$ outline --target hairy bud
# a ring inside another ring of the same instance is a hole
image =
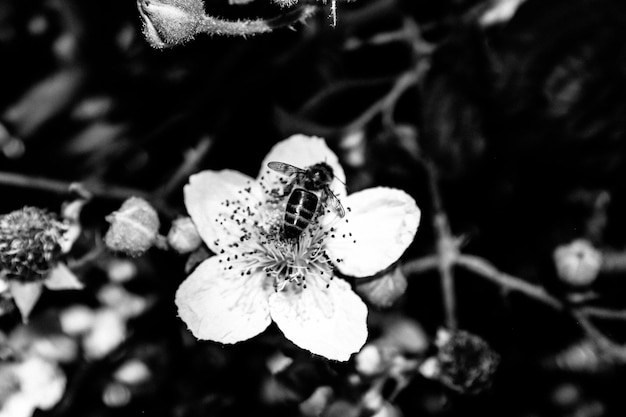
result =
[[[19,210],[0,216],[0,270],[4,271],[9,279],[15,279],[23,281],[35,281],[44,279],[58,260],[61,254],[61,241],[67,226],[57,219],[55,215],[35,207],[25,207]]]
[[[152,47],[157,49],[161,49],[183,43],[190,40],[198,33],[198,29],[205,14],[203,0],[137,0],[137,5],[143,25],[143,34]]]
[[[142,199],[137,197],[131,197],[123,203],[119,210],[110,214],[106,219],[110,223],[110,227],[104,238],[106,246],[113,251],[120,252],[132,256],[140,256],[154,245],[157,241],[160,224],[158,216],[155,210],[149,203]]]

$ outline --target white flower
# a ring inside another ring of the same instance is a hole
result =
[[[216,255],[204,261],[179,287],[175,298],[179,314],[196,338],[234,344],[262,333],[273,320],[289,340],[302,348],[333,360],[346,360],[363,346],[367,337],[367,308],[345,280],[336,278],[334,270],[355,277],[372,276],[397,261],[411,242],[419,224],[420,212],[414,200],[403,191],[382,187],[361,191],[346,197],[345,175],[336,155],[327,147],[323,139],[297,135],[277,144],[265,158],[258,178],[254,179],[235,171],[205,171],[192,176],[184,191],[187,209],[203,240]],[[281,226],[287,198],[278,198],[269,191],[282,188],[289,178],[266,168],[269,161],[283,162],[302,168],[324,161],[333,169],[335,178],[330,187],[346,209],[344,219],[333,213],[326,213],[310,224],[295,242],[281,238]]]

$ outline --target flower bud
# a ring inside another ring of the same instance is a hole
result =
[[[57,261],[61,254],[60,242],[66,227],[63,223],[57,220],[56,216],[41,209],[33,207],[25,207],[19,210],[0,216],[0,270],[5,270],[7,278],[30,282],[44,279]]]
[[[355,357],[355,369],[361,374],[367,376],[371,376],[379,374],[383,372],[388,364],[383,356],[379,347],[373,344],[367,344]]]
[[[137,0],[137,5],[143,25],[143,33],[146,39],[151,46],[157,49],[161,49],[183,43],[192,39],[198,31],[198,28],[205,14],[203,0]]]
[[[437,355],[429,358],[423,362],[420,368],[420,372],[424,377],[437,380],[449,388],[462,393],[476,394],[488,387],[497,368],[499,361],[499,355],[492,350],[486,342],[477,336],[461,330],[451,331],[442,329],[438,332],[436,342],[438,349]]]
[[[585,286],[591,284],[597,277],[602,265],[602,256],[600,252],[591,245],[591,243],[584,239],[578,239],[566,245],[562,245],[556,248],[553,254],[556,270],[559,277],[562,281],[573,286]]]
[[[140,256],[156,243],[158,235],[158,230],[160,225],[158,216],[156,212],[149,203],[142,199],[135,197],[131,197],[123,203],[119,210],[110,214],[106,219],[111,225],[104,238],[106,246],[111,250],[133,256]]]
[[[178,218],[173,222],[167,237],[168,244],[177,252],[183,254],[191,252],[199,248],[202,243],[202,240],[191,218],[187,217],[183,218]]]
[[[405,292],[407,288],[407,281],[401,269],[397,266],[393,271],[389,271],[381,276],[369,281],[357,283],[356,289],[357,293],[374,306],[381,308],[387,308],[393,305]]]

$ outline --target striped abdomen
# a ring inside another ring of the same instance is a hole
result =
[[[286,207],[283,224],[283,234],[285,238],[290,239],[299,237],[313,219],[317,209],[319,199],[316,194],[307,190],[301,188],[295,188],[292,192],[289,197]]]

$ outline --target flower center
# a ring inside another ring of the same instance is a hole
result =
[[[333,278],[333,266],[324,250],[325,234],[318,224],[311,224],[297,240],[282,240],[279,235],[269,238],[265,243],[259,264],[273,284],[276,291],[291,290],[299,291],[306,288],[307,277],[321,277],[327,282]],[[289,287],[291,283],[296,284]]]
[[[325,251],[325,244],[330,234],[317,219],[312,220],[300,236],[294,239],[285,239],[283,232],[283,221],[285,214],[286,198],[276,198],[267,193],[265,201],[252,203],[248,200],[242,208],[242,200],[223,203],[224,207],[234,207],[232,212],[223,214],[223,221],[235,222],[241,234],[240,243],[228,245],[228,250],[222,250],[221,254],[225,255],[225,268],[243,276],[261,272],[267,276],[263,286],[268,289],[272,287],[276,291],[292,291],[299,292],[307,288],[306,280],[313,278],[322,278],[329,285],[333,277],[333,265]],[[245,221],[239,217],[246,217]]]

